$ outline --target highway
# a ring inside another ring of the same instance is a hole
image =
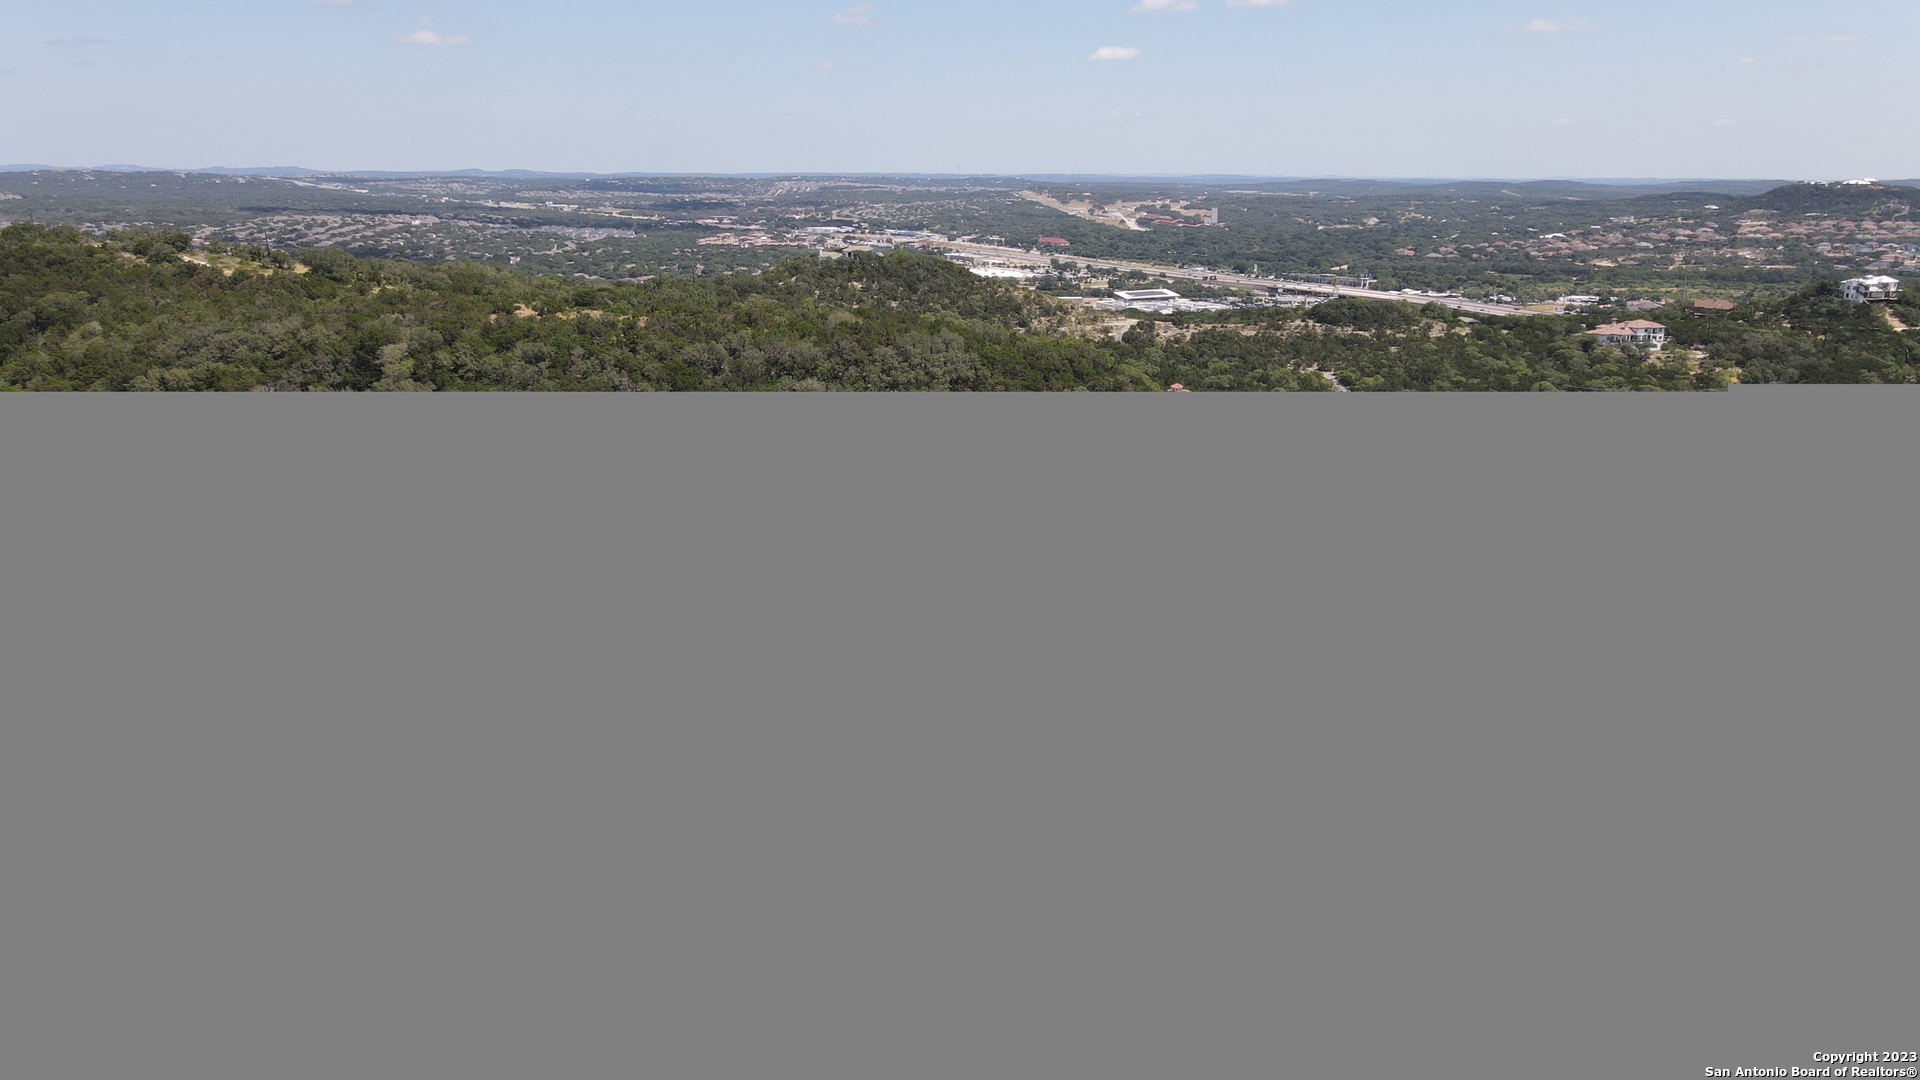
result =
[[[1069,258],[1091,269],[1111,271],[1136,271],[1164,277],[1201,282],[1217,287],[1271,294],[1280,291],[1302,294],[1406,302],[1421,305],[1431,302],[1468,314],[1498,316],[1532,316],[1540,313],[1522,307],[1451,297],[1440,297],[1344,287],[1276,278],[1253,277],[1205,270],[1191,270],[1145,263],[1076,257],[1065,254],[1037,253],[1023,249],[954,241],[937,241],[926,245],[1002,260],[1011,265],[1041,270],[1049,269],[1054,258]],[[894,242],[883,237],[874,237],[875,241]]]

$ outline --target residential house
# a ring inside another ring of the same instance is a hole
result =
[[[1883,275],[1848,280],[1842,283],[1841,288],[1843,298],[1853,303],[1864,303],[1872,301],[1891,301],[1899,299],[1901,292],[1901,282],[1897,279]]]
[[[1604,344],[1629,345],[1654,351],[1663,348],[1667,340],[1668,328],[1662,324],[1646,320],[1633,320],[1626,322],[1603,325],[1587,332],[1589,336],[1595,336]]]

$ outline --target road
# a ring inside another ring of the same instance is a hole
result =
[[[1107,260],[1068,256],[1064,253],[1037,253],[1022,249],[955,241],[943,241],[928,245],[1002,260],[1009,264],[1043,270],[1049,268],[1053,259],[1070,257],[1090,269],[1113,271],[1136,271],[1169,278],[1195,281],[1218,287],[1270,294],[1280,291],[1334,297],[1346,297],[1423,304],[1433,302],[1464,313],[1495,316],[1532,316],[1540,313],[1522,307],[1464,299],[1351,288],[1277,278],[1256,277],[1119,260]]]

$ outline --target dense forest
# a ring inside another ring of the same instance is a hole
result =
[[[1114,348],[1045,329],[1059,306],[1031,292],[991,285],[941,260],[910,256],[791,261],[764,275],[738,274],[707,282],[662,277],[639,285],[584,284],[474,264],[433,265],[360,259],[333,248],[287,253],[194,246],[184,233],[122,234],[101,243],[73,230],[15,225],[0,233],[0,384],[28,389],[628,390],[856,389],[861,390],[1115,390],[1152,388],[1145,373]]]
[[[1116,320],[1019,288],[978,278],[943,260],[905,253],[785,261],[763,273],[698,280],[664,277],[637,284],[584,283],[488,266],[360,259],[334,248],[296,252],[200,243],[177,231],[119,232],[102,237],[63,227],[16,225],[0,231],[0,388],[38,390],[837,390],[1160,391],[1177,382],[1195,390],[1711,390],[1742,382],[1910,382],[1920,379],[1920,345],[1898,327],[1920,324],[1920,310],[1843,304],[1827,284],[1704,319],[1674,308],[1653,315],[1673,327],[1677,348],[1651,355],[1601,344],[1583,333],[1599,316],[1466,320],[1441,307],[1343,300],[1308,309],[1260,309]]]

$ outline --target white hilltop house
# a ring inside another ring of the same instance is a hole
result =
[[[1854,303],[1898,300],[1901,294],[1901,280],[1883,275],[1851,279],[1841,283],[1842,298]]]

